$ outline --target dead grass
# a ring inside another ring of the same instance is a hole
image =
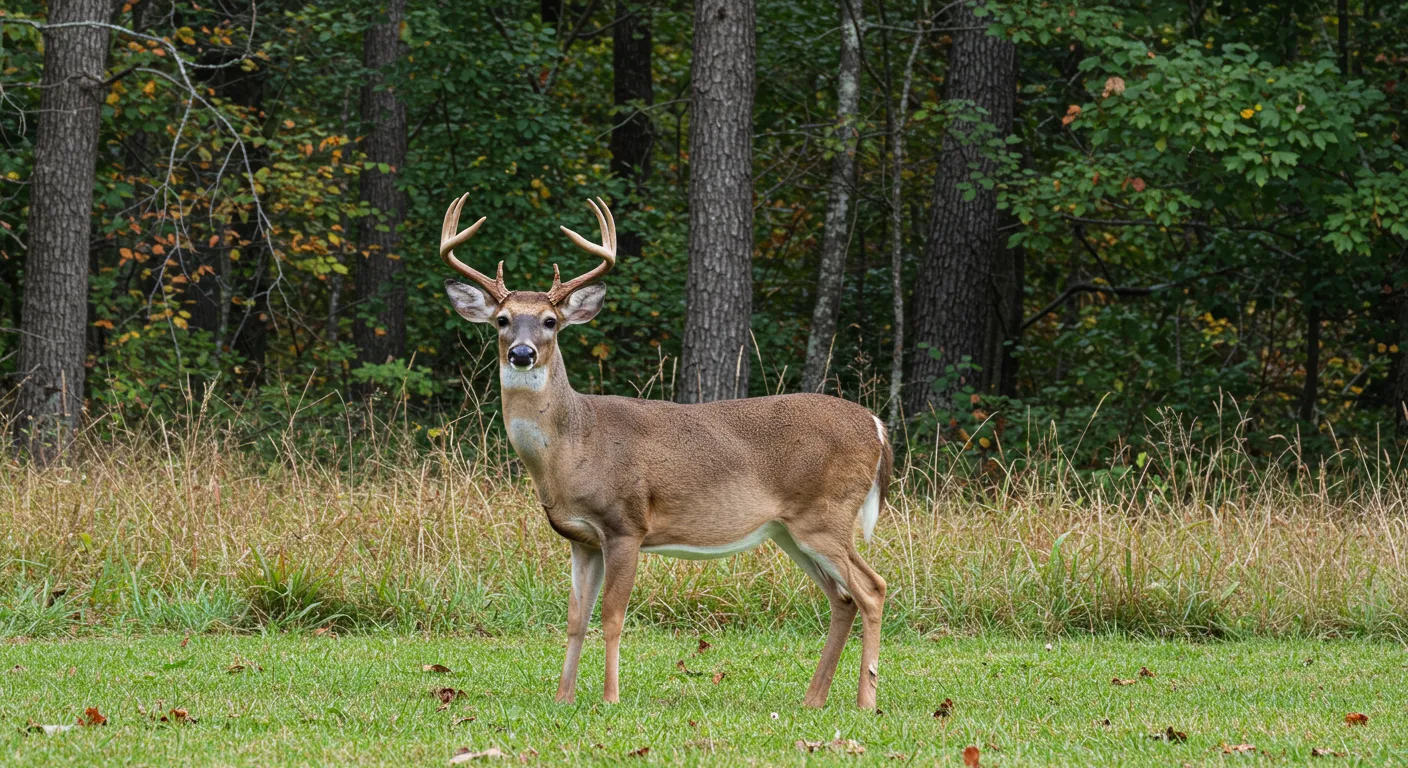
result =
[[[357,458],[300,448],[291,425],[272,461],[256,457],[232,433],[194,418],[183,428],[132,429],[78,446],[66,465],[42,469],[15,459],[0,465],[0,635],[111,631],[131,628],[206,629],[328,625],[495,632],[562,624],[567,591],[567,548],[545,524],[528,480],[486,423],[465,417],[417,448],[404,422],[371,431]],[[1401,463],[1373,447],[1350,445],[1328,460],[1305,463],[1290,446],[1279,460],[1258,462],[1243,453],[1236,430],[1199,442],[1173,420],[1156,427],[1160,449],[1129,469],[1104,474],[1076,471],[1059,451],[1028,445],[1022,460],[996,453],[979,473],[971,456],[902,467],[866,557],[891,583],[886,624],[926,633],[1001,631],[1022,634],[1123,632],[1163,636],[1281,635],[1408,637],[1408,478]],[[705,564],[648,557],[632,601],[634,620],[706,630],[727,625],[821,624],[826,603],[774,546]]]

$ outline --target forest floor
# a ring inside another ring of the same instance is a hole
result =
[[[623,641],[621,705],[601,703],[602,654],[599,630],[589,639],[575,706],[552,704],[564,644],[559,634],[539,633],[494,637],[311,633],[148,635],[0,643],[0,765],[450,765],[458,750],[503,753],[466,762],[539,765],[615,763],[707,765],[895,764],[964,765],[964,748],[975,746],[982,766],[1248,764],[1403,765],[1408,758],[1408,650],[1396,643],[1315,640],[1159,641],[1103,637],[1079,639],[929,638],[901,631],[887,636],[881,655],[880,713],[854,709],[859,642],[850,642],[827,708],[815,712],[799,707],[822,637],[792,632],[727,632],[706,637],[630,626]],[[73,724],[94,714],[107,719],[102,727],[77,726],[46,734],[40,726]],[[1368,717],[1361,725],[1347,723],[1350,712]]]

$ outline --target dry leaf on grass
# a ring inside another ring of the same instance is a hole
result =
[[[954,705],[951,698],[945,698],[934,712],[933,717],[937,719],[942,719],[951,717]]]
[[[705,674],[703,671],[692,671],[688,669],[685,661],[682,659],[677,661],[676,668],[687,676],[697,676]]]
[[[228,674],[238,674],[248,670],[263,672],[261,665],[241,659],[238,659],[227,668]]]
[[[193,724],[199,721],[195,718],[190,716],[188,710],[181,708],[174,708],[165,713],[153,713],[152,718],[155,722],[181,724]]]
[[[1254,745],[1246,744],[1229,745],[1225,743],[1221,745],[1221,751],[1225,754],[1244,753],[1255,752],[1257,748]]]
[[[980,750],[975,746],[970,745],[965,748],[962,753],[962,757],[964,764],[967,768],[977,768],[980,764]]]
[[[478,718],[472,715],[470,716],[460,717],[453,720],[451,725],[459,725],[465,723],[473,722]]]
[[[726,676],[726,671],[717,671],[712,677],[712,683],[717,686]]]
[[[30,720],[25,730],[30,733],[42,733],[45,735],[54,735],[66,732],[77,727],[76,725],[40,725]]]
[[[1351,712],[1346,715],[1344,720],[1347,725],[1356,726],[1367,725],[1369,719],[1367,715],[1356,712]]]
[[[466,695],[465,691],[449,687],[435,689],[434,693],[441,702],[441,705],[437,708],[436,712],[445,711],[455,699]]]
[[[78,724],[85,727],[102,726],[107,724],[107,718],[101,714],[97,707],[89,707],[85,709],[83,717],[79,719]]]
[[[626,753],[628,757],[645,757],[650,751],[650,746],[644,746]]]
[[[17,674],[26,671],[26,669],[23,665],[16,664],[7,671],[12,674]]]
[[[328,634],[331,638],[337,638],[337,633],[333,631],[332,624],[317,628],[313,632],[314,637],[320,637]]]
[[[858,756],[865,752],[865,747],[853,739],[842,739],[838,737],[829,742],[800,740],[796,741],[795,745],[798,750],[810,753],[825,751],[841,753],[848,755]]]
[[[1168,726],[1165,731],[1150,734],[1150,738],[1157,740],[1161,740],[1173,743],[1182,743],[1187,741],[1187,733],[1175,730],[1172,726]]]
[[[1111,684],[1115,686],[1123,686],[1134,685],[1137,681],[1134,679],[1123,679],[1115,676],[1111,681]]]
[[[472,751],[468,748],[460,748],[450,760],[450,765],[458,764],[480,759],[494,759],[506,757],[505,753],[498,748],[492,746],[487,749],[479,752]]]
[[[1344,757],[1345,753],[1336,751],[1326,748],[1313,748],[1310,754],[1314,757]]]
[[[706,640],[700,637],[695,654],[701,654],[710,649],[713,646]]]
[[[1138,673],[1138,677],[1145,678],[1151,678],[1157,675],[1146,667],[1141,667]]]
[[[427,673],[444,674],[450,673],[452,671],[447,667],[440,664],[422,664],[422,671]]]

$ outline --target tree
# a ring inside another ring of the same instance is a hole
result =
[[[43,462],[52,459],[70,443],[84,401],[89,255],[97,154],[109,36],[107,29],[83,23],[106,23],[113,7],[109,0],[53,0],[46,30],[40,118],[37,130],[31,186],[19,361],[20,384],[16,404],[17,441]]]
[[[682,364],[676,390],[678,399],[685,404],[746,396],[750,367],[747,353],[752,306],[752,112],[754,92],[755,21],[753,0],[696,0],[691,89],[691,118],[689,128],[690,163],[688,189],[690,233]]]
[[[400,32],[406,0],[388,0],[384,20],[366,29],[363,51],[364,65],[372,74],[361,89],[361,119],[369,126],[363,142],[369,168],[360,175],[361,197],[374,212],[362,220],[359,230],[359,244],[362,256],[357,266],[355,285],[357,297],[362,304],[353,331],[359,363],[378,365],[405,355],[405,289],[399,279],[403,264],[397,251],[406,206],[405,195],[397,186],[397,176],[406,159],[407,141],[405,106],[394,89],[387,86],[383,70],[396,62],[403,53]]]
[[[913,293],[913,336],[919,351],[911,357],[906,396],[907,412],[915,415],[961,385],[975,383],[970,365],[982,361],[986,326],[992,304],[991,265],[999,240],[997,190],[979,183],[974,175],[991,176],[998,167],[982,146],[989,132],[977,124],[980,119],[1002,136],[1010,130],[1015,102],[1015,45],[985,32],[989,23],[975,14],[975,2],[963,2],[953,9],[951,26],[955,28],[944,94],[945,102],[958,105],[971,104],[983,111],[980,118],[954,120],[943,138],[935,181],[927,246]],[[946,378],[942,393],[930,385],[952,367],[953,375]]]
[[[632,0],[618,0],[613,31],[613,82],[614,102],[617,108],[610,141],[612,175],[625,181],[630,192],[638,195],[651,174],[651,153],[654,139],[651,118],[639,108],[653,104],[651,53],[652,46],[650,8],[646,5]],[[642,237],[629,223],[629,215],[622,217],[619,234],[619,250],[624,256],[637,257],[641,255]]]
[[[812,316],[802,382],[802,391],[821,391],[830,362],[840,305],[849,239],[850,202],[856,174],[855,155],[859,139],[857,120],[859,105],[862,15],[862,4],[856,0],[839,0],[841,50],[837,78],[837,100],[835,138],[827,191],[827,203],[817,280],[816,301]]]

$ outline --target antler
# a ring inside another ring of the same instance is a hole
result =
[[[590,271],[565,283],[561,283],[558,267],[554,263],[554,283],[548,294],[549,301],[553,304],[557,304],[579,288],[583,286],[597,281],[615,266],[617,245],[614,220],[609,209],[603,200],[598,197],[596,201],[588,200],[598,220],[602,243],[598,245],[590,242],[577,233],[565,227],[559,227],[576,245],[591,254],[600,258],[603,262]]]
[[[487,218],[482,217],[472,225],[455,235],[461,210],[470,194],[466,193],[451,205],[447,211],[442,224],[440,254],[445,263],[453,269],[483,286],[496,302],[502,302],[510,293],[503,281],[503,261],[498,262],[497,278],[493,280],[457,259],[452,252],[454,248],[466,242],[473,237]]]

